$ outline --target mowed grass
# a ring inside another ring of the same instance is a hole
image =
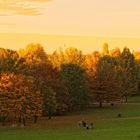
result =
[[[46,118],[41,118],[37,125],[28,126],[25,128],[10,128],[4,127],[6,128],[0,128],[0,140],[140,140],[140,102],[137,101],[136,103],[132,102],[125,104],[126,103],[116,104],[112,107],[108,105],[105,107],[101,109],[95,106],[94,108],[86,110],[87,111],[75,112],[71,113],[66,116],[55,117],[50,120],[46,120]],[[83,118],[88,122],[93,122],[95,127],[94,128],[94,129],[87,130],[84,128],[77,128],[77,122],[82,119]],[[118,118],[118,113],[122,114],[122,118]]]

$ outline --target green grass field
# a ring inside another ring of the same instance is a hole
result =
[[[29,126],[25,128],[10,128],[4,127],[6,128],[0,128],[0,140],[139,140],[140,138],[140,102],[138,102],[138,98],[134,97],[137,99],[137,102],[135,103],[133,98],[133,102],[119,104],[115,104],[115,106],[111,107],[112,106],[107,106],[101,109],[97,107],[85,111],[72,113],[66,116],[56,117],[52,118],[52,120],[47,120],[43,118],[39,121],[37,125],[31,126]],[[84,128],[77,128],[77,122],[82,119],[83,118],[89,122],[93,122],[96,128],[88,130]],[[117,114],[121,112],[122,116],[123,117],[119,118],[118,119]]]

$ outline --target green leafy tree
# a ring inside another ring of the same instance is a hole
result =
[[[61,71],[60,71],[62,79],[62,80],[64,83],[64,84],[68,91],[69,95],[68,94],[69,98],[68,102],[69,104],[69,108],[72,109],[76,108],[77,107],[82,107],[86,106],[89,102],[89,90],[88,90],[86,81],[87,79],[87,75],[84,69],[83,69],[79,66],[76,64],[63,64],[61,67]]]
[[[45,92],[44,93],[44,103],[45,115],[48,115],[49,119],[51,119],[51,117],[56,111],[56,95],[54,91],[50,88],[46,88]]]

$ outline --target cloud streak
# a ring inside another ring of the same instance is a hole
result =
[[[4,16],[19,15],[35,16],[37,16],[41,14],[41,11],[42,9],[40,3],[45,3],[51,0],[0,0],[0,16]]]
[[[0,25],[3,26],[13,26],[17,24],[14,23],[2,22],[0,22]]]

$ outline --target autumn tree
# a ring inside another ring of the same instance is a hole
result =
[[[121,52],[119,48],[117,48],[110,50],[110,52],[109,53],[111,57],[117,57],[117,58],[121,56]]]
[[[95,82],[93,77],[95,77],[97,69],[99,58],[100,60],[100,56],[99,52],[96,51],[91,54],[89,54],[85,55],[85,58],[84,65],[87,75],[88,79],[87,77],[87,82],[88,88],[89,88],[92,94],[93,92],[92,91],[92,90],[94,82]],[[92,95],[91,93],[91,99],[93,100],[94,99],[93,94]]]
[[[24,73],[22,74],[33,76],[35,78],[36,86],[41,92],[44,98],[46,98],[46,89],[49,88],[50,88],[48,83],[50,82],[51,76],[50,74],[52,70],[51,64],[49,64],[48,59],[46,52],[45,52],[43,47],[39,44],[29,44],[24,50],[20,50],[19,53],[20,57],[23,59],[23,63],[25,71],[21,71]],[[43,100],[45,101],[45,99]],[[45,104],[47,103],[43,103]],[[49,95],[48,96],[49,98]]]
[[[64,50],[60,48],[60,49],[55,51],[49,58],[52,63],[53,67],[61,69],[60,68],[60,66],[63,64],[72,64],[83,65],[84,59],[84,54],[83,56],[82,51],[77,49],[77,48],[70,47],[68,48],[67,48]]]
[[[45,97],[47,101],[48,99],[49,97],[49,99],[50,100],[52,99],[52,101],[50,101],[49,102],[55,102],[56,106],[54,106],[54,109],[52,109],[53,114],[55,109],[55,113],[59,113],[57,114],[67,111],[67,91],[61,79],[60,72],[59,68],[57,67],[53,67],[53,65],[49,60],[47,61],[45,62],[47,63],[41,63],[37,66],[36,71],[37,71],[36,76],[39,77],[41,84],[42,83],[40,87],[44,96],[44,99]],[[45,91],[52,91],[56,94],[55,95],[53,94],[55,97],[54,98],[50,98],[49,92],[48,92]],[[46,112],[48,111],[46,106],[45,104]],[[47,94],[48,93],[48,97],[48,98],[47,98]],[[47,102],[43,103],[46,104],[46,103]],[[54,99],[55,99],[54,101],[53,100]]]
[[[10,72],[14,71],[16,63],[17,59],[18,61],[18,57],[19,57],[17,52],[9,49],[0,48],[0,72]]]
[[[96,51],[91,54],[85,55],[84,66],[89,77],[93,77],[94,76],[96,72],[96,68],[99,60],[100,59],[100,55],[99,52]]]
[[[103,50],[102,55],[104,56],[105,55],[109,55],[109,52],[108,45],[109,44],[105,43],[103,45]]]
[[[138,78],[138,84],[137,85],[138,89],[137,87],[138,91],[139,94],[140,92],[140,52],[134,52],[135,62],[136,60],[136,65],[138,76],[137,80]]]
[[[51,56],[52,55],[47,55],[43,48],[40,44],[31,44],[27,46],[26,49],[19,52],[20,56],[26,61],[23,61],[23,65],[25,65],[25,74],[34,76],[36,79],[38,90],[39,88],[42,92],[44,98],[47,98],[45,99],[44,100],[44,106],[46,110],[44,110],[44,112],[48,112],[49,105],[48,107],[47,108],[46,104],[48,105],[50,104],[49,103],[56,102],[56,106],[52,110],[54,113],[54,110],[59,113],[67,110],[67,91],[64,89],[66,89],[60,78],[60,74],[59,69],[57,64],[55,63],[59,62],[60,57],[59,54],[55,53]],[[55,97],[51,98],[50,97],[50,93],[46,91],[51,91],[51,90],[55,93]],[[49,98],[49,102],[47,103],[46,102]],[[61,54],[62,56],[62,52],[60,52]],[[49,113],[45,113],[43,114],[47,114]],[[54,101],[52,100],[55,99]],[[56,64],[57,66],[55,66]]]
[[[140,63],[140,52],[134,52],[134,56],[136,61]]]
[[[71,48],[66,48],[64,52],[65,59],[65,63],[70,64],[76,64],[80,66],[83,64],[84,60],[84,54],[83,56],[82,51],[75,48],[69,47]]]
[[[68,108],[68,93],[67,89],[64,84],[62,80],[61,81],[61,77],[60,72],[58,68],[53,68],[51,65],[49,69],[47,67],[46,72],[47,73],[43,72],[42,74],[44,74],[41,76],[46,77],[45,82],[45,84],[53,90],[54,93],[55,91],[56,106],[56,110],[55,108],[56,112],[54,112],[58,114],[62,114],[66,112],[67,112]]]
[[[56,109],[58,114],[61,114],[68,110],[69,103],[68,98],[69,98],[68,93],[67,87],[65,86],[64,82],[61,78],[61,65],[66,64],[76,64],[80,66],[82,66],[84,61],[84,56],[81,51],[75,48],[69,47],[71,48],[65,48],[67,49],[63,50],[61,48],[53,53],[53,54],[49,56],[49,59],[53,67],[53,70],[51,74],[49,75],[52,75],[50,79],[52,79],[53,82],[49,82],[50,84],[52,83],[51,88],[55,91],[56,95],[57,105],[57,109]]]
[[[130,95],[134,94],[136,92],[137,86],[138,75],[137,71],[136,62],[134,56],[126,46],[123,50],[123,51],[121,55],[121,67],[120,65],[122,72],[122,77],[121,75],[122,80],[123,90],[123,95],[125,98],[127,103],[127,96]]]
[[[42,46],[39,44],[34,44],[30,43],[32,44],[26,45],[28,46],[24,49],[18,51],[19,57],[20,55],[21,60],[23,60],[22,63],[24,66],[24,67],[23,71],[20,72],[26,72],[23,74],[35,76],[37,75],[37,71],[38,65],[42,65],[41,64],[43,65],[47,63],[47,56],[45,51],[44,50],[43,46]]]
[[[64,52],[62,49],[63,48],[58,48],[60,49],[55,51],[50,55],[49,56],[49,60],[52,64],[53,68],[61,69],[60,68],[61,64],[64,64],[65,63],[65,59]]]
[[[3,121],[7,118],[5,117],[11,117],[16,119],[16,120],[20,118],[20,119],[22,118],[24,126],[26,123],[26,118],[36,116],[41,116],[42,114],[42,106],[43,100],[42,95],[41,95],[39,90],[37,89],[35,84],[34,82],[34,78],[30,76],[18,75],[13,74],[15,73],[4,73],[0,74],[0,114],[3,119],[4,117]]]
[[[122,95],[121,89],[121,85],[120,85],[118,76],[118,72],[116,68],[117,67],[114,59],[108,56],[103,56],[105,57],[101,57],[98,63],[96,73],[93,77],[92,85],[90,87],[92,91],[94,97],[95,98],[93,99],[100,103],[99,104],[100,108],[101,108],[103,103],[106,102],[111,102],[120,100]]]

